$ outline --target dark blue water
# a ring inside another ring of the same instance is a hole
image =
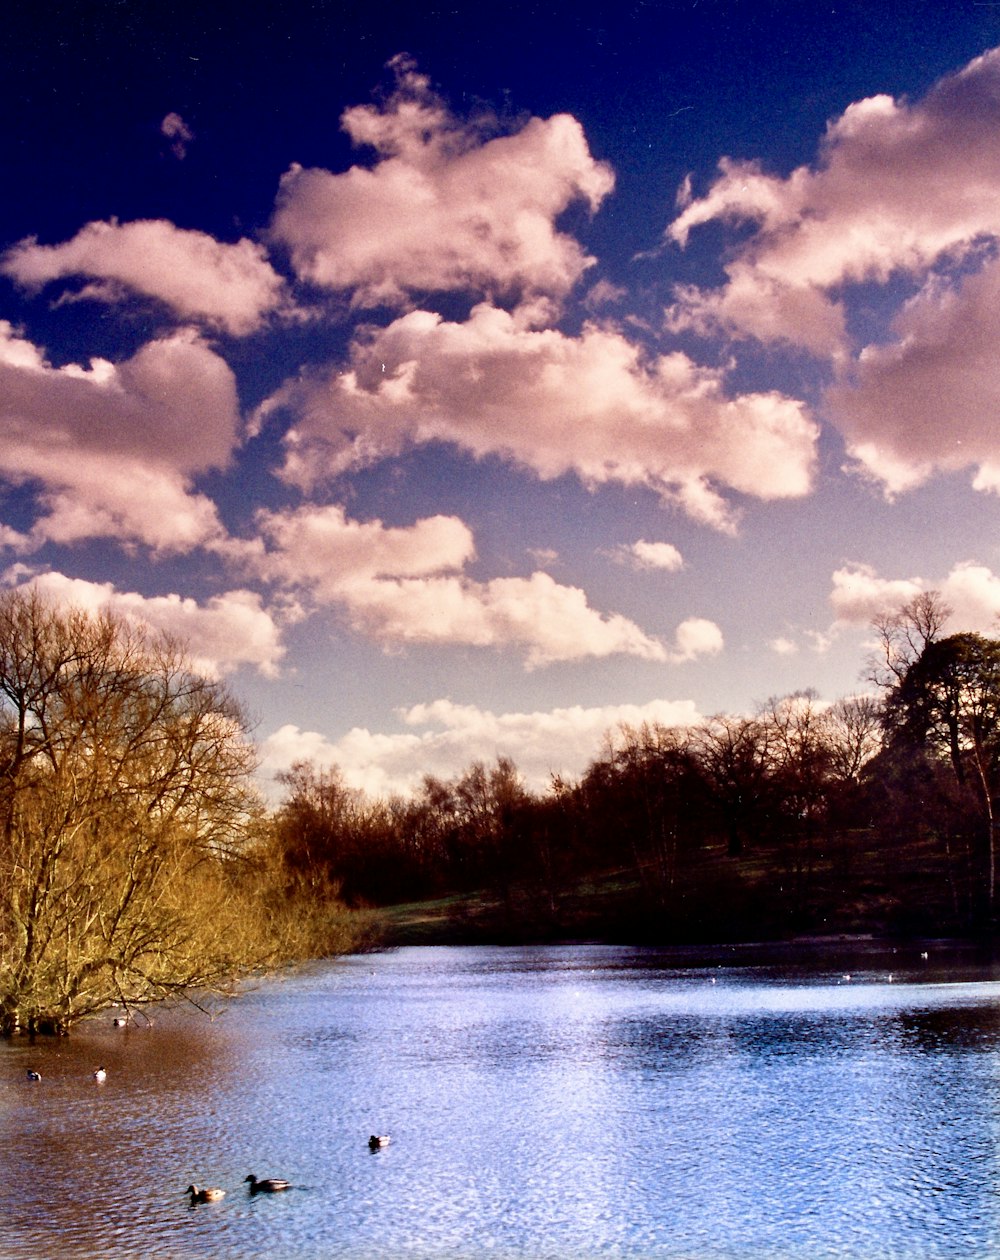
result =
[[[990,980],[930,983],[920,970],[799,976],[755,969],[675,970],[655,951],[609,947],[417,948],[326,964],[250,992],[212,1021],[194,1011],[159,1012],[152,1028],[114,1029],[108,1016],[60,1043],[0,1046],[0,1255],[7,1257],[415,1258],[758,1257],[996,1257],[1000,1252],[1000,984]],[[248,1197],[246,1174],[288,1177],[295,1187],[281,1196]],[[226,1188],[224,1201],[191,1208],[182,1192],[190,1182]],[[369,1152],[370,1133],[391,1133],[387,1149]],[[109,1069],[103,1086],[89,1076],[100,1062]],[[37,1085],[24,1079],[29,1065],[43,1074]]]

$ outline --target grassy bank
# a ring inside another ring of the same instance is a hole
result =
[[[374,915],[385,945],[526,942],[589,940],[694,946],[705,943],[770,942],[849,939],[897,940],[970,936],[969,898],[945,869],[939,848],[930,840],[913,840],[903,851],[881,849],[870,831],[839,834],[834,844],[792,850],[764,847],[734,858],[721,846],[702,848],[688,865],[678,864],[666,880],[661,869],[633,865],[589,872],[551,890],[512,881],[504,890],[479,890],[380,908]]]

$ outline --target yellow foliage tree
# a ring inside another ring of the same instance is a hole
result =
[[[252,780],[256,756],[241,708],[222,685],[191,670],[178,646],[112,616],[54,609],[35,590],[19,588],[0,598],[0,1033],[66,1031],[79,1019],[117,1001],[131,1007],[177,993],[226,985],[233,977],[312,949],[272,884],[251,838],[262,834],[261,807]]]

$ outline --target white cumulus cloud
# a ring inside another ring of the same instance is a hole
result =
[[[227,466],[238,438],[240,420],[233,372],[216,353],[188,330],[149,343],[120,365],[98,358],[85,367],[75,364],[53,368],[39,349],[0,320],[0,474],[13,484],[36,484],[41,513],[30,534],[30,546],[49,540],[66,543],[99,536],[144,543],[162,551],[183,550],[218,539],[223,532],[213,502],[190,488],[192,474]]]
[[[8,569],[1,577],[6,586],[32,585],[58,605],[98,613],[106,609],[160,633],[164,633],[184,645],[194,668],[211,677],[221,676],[248,665],[267,678],[277,678],[285,650],[281,636],[281,626],[257,593],[241,589],[225,591],[201,603],[181,595],[145,596],[137,592],[120,591],[110,582],[95,582],[53,571],[36,573],[19,564]]]
[[[274,580],[308,585],[319,600],[336,600],[351,586],[385,578],[414,578],[462,568],[475,554],[474,536],[460,519],[440,515],[423,519],[408,527],[387,527],[379,519],[362,522],[349,518],[342,505],[308,505],[285,511],[260,511],[256,522],[268,549],[253,560],[258,573]]]
[[[383,106],[357,106],[344,112],[341,123],[354,142],[374,148],[378,159],[373,167],[355,166],[343,173],[292,166],[282,179],[271,235],[289,250],[295,273],[315,285],[352,292],[356,302],[369,305],[400,301],[413,290],[565,293],[592,262],[575,239],[555,229],[555,221],[570,204],[581,200],[595,210],[615,183],[609,167],[592,159],[579,122],[567,115],[530,120],[515,134],[489,136],[483,121],[464,123],[452,116],[421,75],[404,59],[396,59],[397,90]]]
[[[706,655],[716,655],[724,649],[723,635],[717,624],[708,619],[693,617],[687,619],[680,624],[675,632],[674,646],[669,658],[675,663],[685,663]]]
[[[723,158],[718,176],[704,196],[682,198],[682,208],[667,236],[683,246],[697,226],[716,220],[753,225],[727,265],[728,283],[719,290],[683,289],[670,315],[673,326],[688,324],[705,331],[713,325],[739,336],[789,341],[820,353],[836,354],[846,348],[841,286],[864,281],[884,282],[897,273],[919,276],[942,260],[953,262],[977,249],[985,238],[1000,239],[1000,49],[993,49],[941,81],[920,101],[912,102],[879,95],[854,103],[828,125],[815,167],[800,167],[786,177],[768,174],[759,163]]]
[[[939,593],[944,604],[952,610],[945,627],[946,632],[972,631],[996,636],[1000,615],[1000,577],[985,565],[971,560],[956,564],[942,579],[934,580],[919,576],[908,578],[883,578],[873,567],[859,564],[842,567],[833,573],[830,601],[839,623],[869,625],[875,617],[894,612],[918,595],[933,590]]]
[[[827,398],[837,423],[848,440],[848,451],[867,474],[883,483],[888,493],[902,492],[926,480],[934,472],[975,468],[973,483],[978,490],[1000,491],[1000,427],[996,424],[1000,403],[1000,357],[997,352],[996,312],[1000,303],[1000,262],[994,261],[954,285],[933,277],[901,311],[893,324],[894,340],[864,348],[852,375],[830,390]]]
[[[395,793],[406,795],[418,791],[425,773],[448,779],[464,772],[475,759],[491,763],[500,755],[511,756],[531,790],[545,790],[553,773],[572,779],[580,776],[591,761],[600,755],[603,735],[623,724],[633,727],[656,723],[669,727],[694,725],[702,719],[693,701],[656,699],[640,705],[574,706],[544,711],[498,713],[442,698],[400,712],[405,729],[388,733],[355,727],[337,739],[289,724],[272,733],[263,743],[263,773],[272,776],[288,768],[297,760],[311,760],[320,765],[338,765],[348,784],[380,797]]]
[[[200,322],[236,335],[245,335],[260,327],[267,315],[282,306],[284,283],[268,262],[264,248],[244,238],[235,244],[223,244],[201,231],[182,229],[165,220],[90,222],[70,240],[57,245],[41,245],[34,237],[23,240],[7,251],[0,262],[0,269],[24,288],[35,289],[67,277],[89,277],[92,281],[73,298],[84,297],[107,302],[121,302],[123,289],[163,302],[180,320]]]
[[[349,370],[291,380],[261,408],[262,420],[278,408],[290,408],[295,421],[286,438],[286,477],[302,487],[431,439],[451,442],[477,456],[501,454],[546,480],[572,471],[590,485],[612,482],[650,487],[697,518],[724,530],[734,528],[734,514],[717,487],[722,486],[765,500],[801,496],[811,489],[818,429],[803,403],[775,392],[729,395],[721,371],[699,366],[679,351],[646,360],[638,347],[615,331],[589,324],[577,338],[550,328],[532,328],[522,316],[482,303],[465,323],[452,323],[429,311],[414,311],[354,342]]]
[[[651,660],[667,660],[664,646],[622,615],[600,613],[590,606],[582,589],[561,585],[541,570],[526,577],[502,577],[483,582],[471,579],[463,570],[475,555],[474,539],[467,526],[456,518],[441,516],[423,519],[408,527],[387,527],[380,521],[354,522],[340,505],[308,506],[281,512],[260,512],[257,519],[264,547],[245,551],[242,559],[257,575],[293,590],[307,589],[316,602],[341,609],[354,630],[390,648],[416,644],[456,644],[522,652],[529,668],[565,661],[625,653]]]
[[[675,572],[683,568],[684,562],[680,551],[672,544],[664,542],[651,542],[640,539],[634,543],[622,545],[612,553],[620,562],[631,565],[639,569]]]
[[[668,659],[663,645],[621,614],[602,614],[590,606],[583,590],[558,584],[548,574],[538,571],[525,578],[497,578],[480,583],[461,576],[378,580],[351,586],[344,594],[353,625],[387,642],[457,644],[523,650],[528,668],[622,653],[653,661]]]

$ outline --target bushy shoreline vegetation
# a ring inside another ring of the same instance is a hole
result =
[[[111,616],[56,610],[30,590],[8,591],[0,602],[0,1034],[64,1033],[80,1019],[115,1003],[129,1010],[167,997],[230,987],[240,976],[304,957],[340,951],[354,943],[349,917],[337,900],[315,896],[286,868],[253,783],[256,756],[243,712],[224,687],[190,669],[179,647]]]
[[[942,635],[949,611],[930,593],[876,623],[880,653],[869,665],[874,692],[823,706],[811,692],[771,699],[751,715],[721,715],[694,726],[615,729],[577,783],[553,778],[545,792],[528,791],[512,759],[474,764],[450,781],[428,776],[412,798],[375,799],[347,786],[338,768],[299,763],[282,776],[283,802],[269,812],[253,785],[256,753],[242,708],[222,685],[193,671],[179,647],[112,616],[54,609],[28,588],[0,595],[0,1034],[65,1032],[78,1020],[113,1004],[126,1008],[209,989],[228,992],[245,976],[370,945],[408,942],[599,940],[686,945],[858,934],[992,938],[996,926],[1000,785],[1000,640],[969,633]]]

